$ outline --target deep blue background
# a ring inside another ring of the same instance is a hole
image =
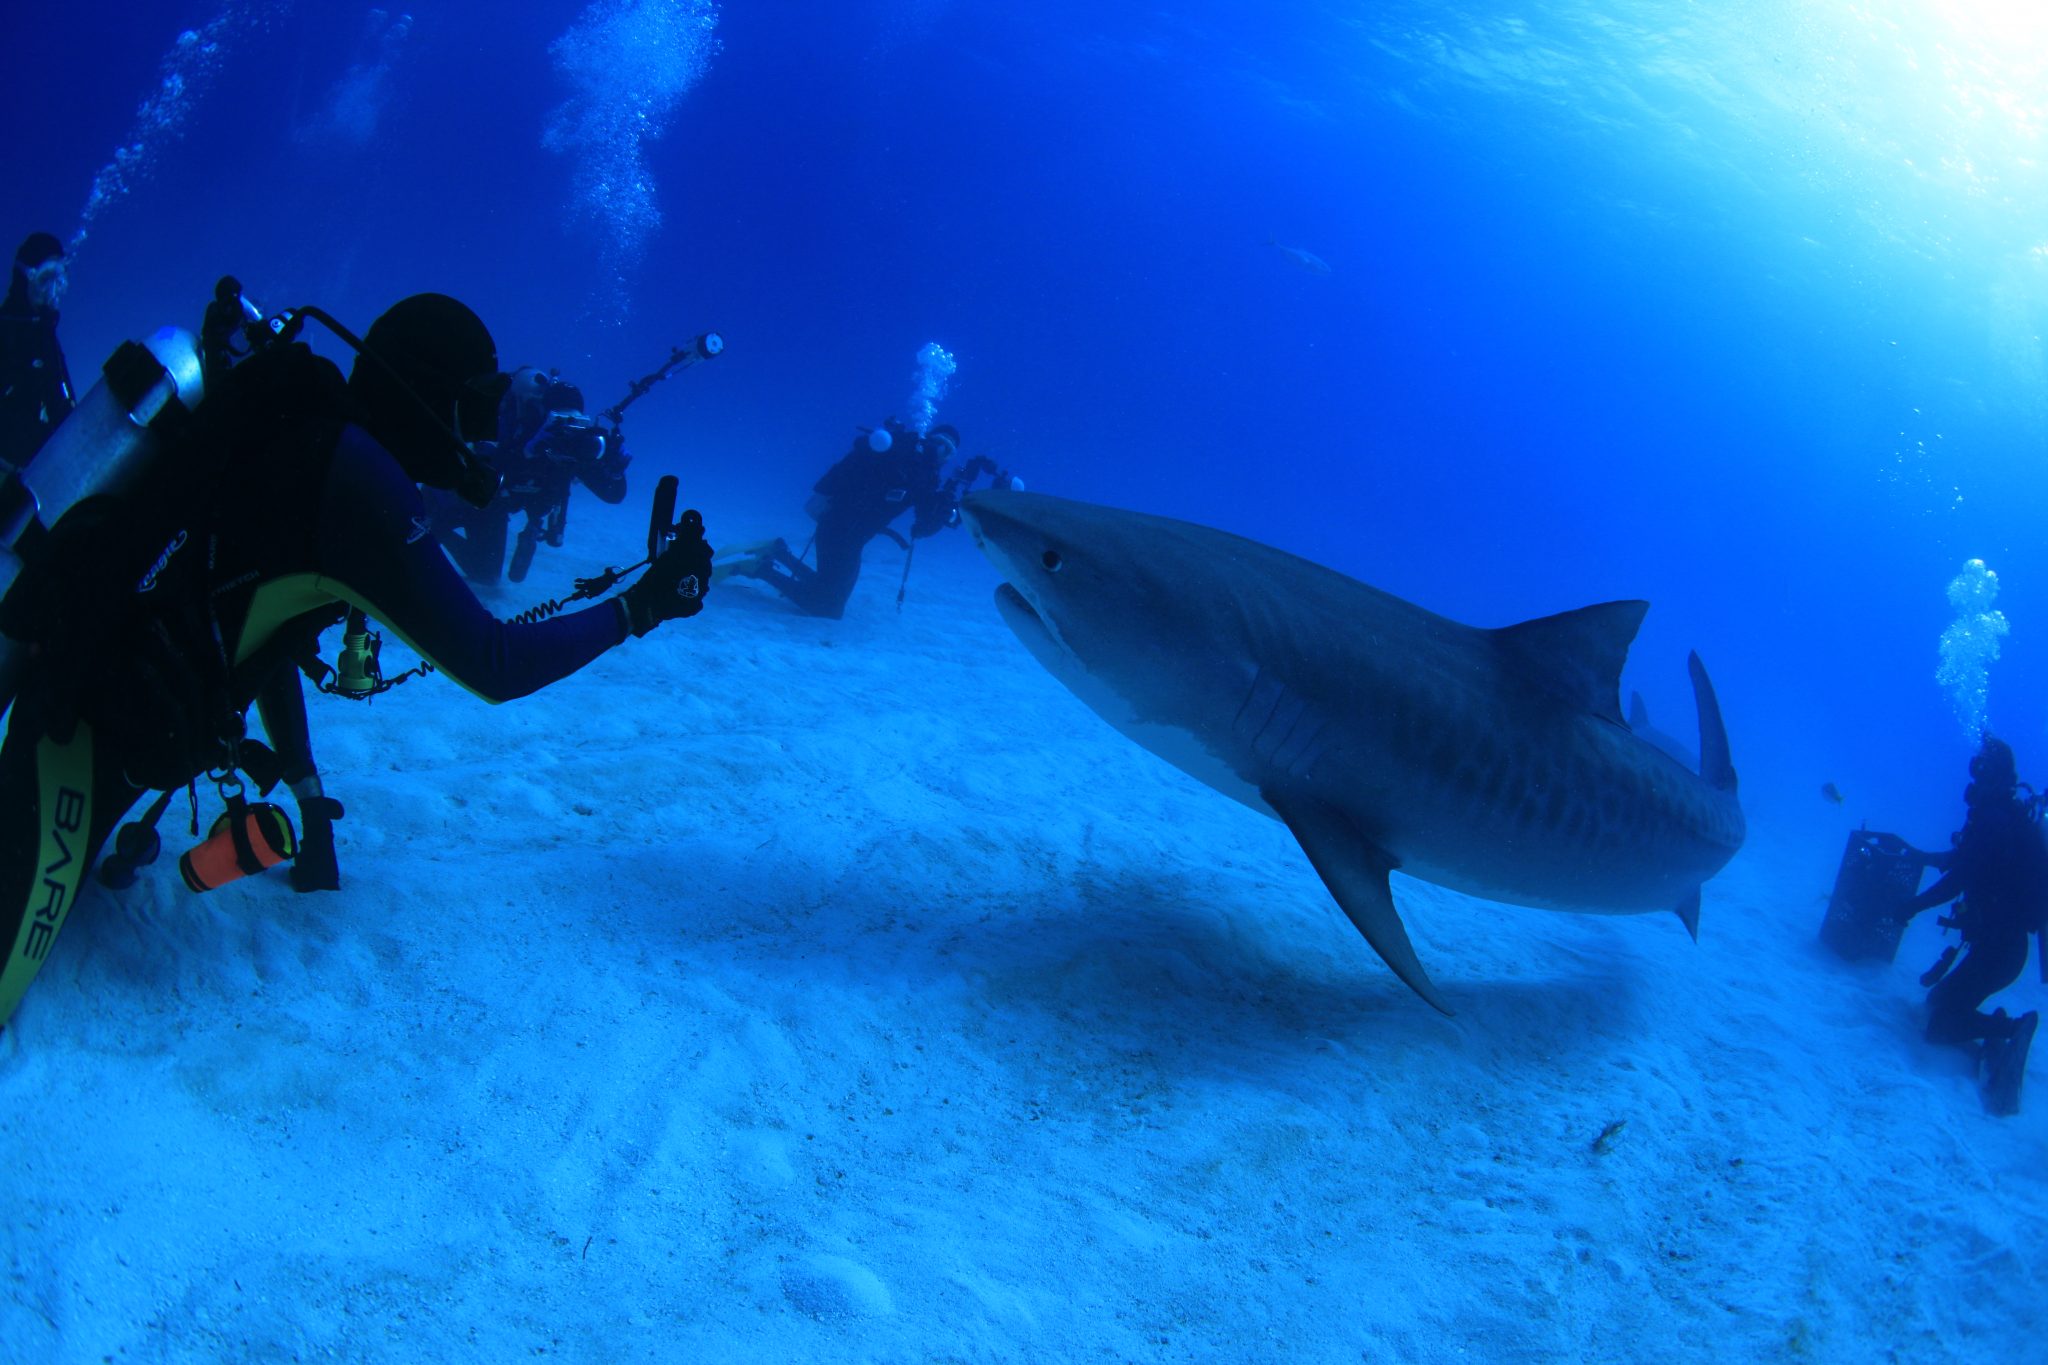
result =
[[[172,319],[195,325],[216,274],[233,270],[262,303],[316,302],[361,326],[404,293],[433,287],[465,297],[491,322],[506,362],[558,364],[605,401],[689,334],[715,326],[731,351],[635,409],[639,469],[676,468],[717,531],[720,498],[795,507],[852,427],[903,407],[918,346],[940,340],[961,364],[944,416],[1045,490],[1187,516],[1289,547],[1463,620],[1493,625],[1617,596],[1654,601],[1629,669],[1668,730],[1690,729],[1684,651],[1699,648],[1721,689],[1753,826],[1832,856],[1841,827],[1861,818],[1934,842],[1955,822],[1966,740],[1933,676],[1949,578],[1973,555],[2000,572],[2013,633],[1992,678],[1992,717],[2036,780],[2048,779],[2048,553],[2043,552],[2048,203],[2040,168],[2048,26],[2015,11],[1963,30],[1919,0],[1841,6],[1683,3],[987,5],[934,0],[726,4],[709,66],[648,156],[666,223],[629,274],[631,309],[613,314],[601,240],[569,224],[573,166],[540,140],[566,90],[548,54],[583,6],[449,1],[416,5],[369,143],[309,136],[344,70],[369,56],[362,6],[238,5],[218,72],[174,138],[152,137],[153,176],[97,216],[76,262],[63,337],[83,374],[121,338]],[[81,3],[40,14],[0,55],[0,171],[13,232],[76,230],[92,176],[126,138],[178,30],[215,19],[218,5]],[[1301,270],[1271,239],[1323,256],[1329,277]]]

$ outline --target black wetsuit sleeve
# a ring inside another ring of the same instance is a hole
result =
[[[324,589],[357,605],[466,689],[495,703],[527,695],[580,669],[626,637],[625,617],[611,600],[532,624],[498,621],[479,603],[445,555],[431,527],[421,495],[392,456],[359,428],[349,427],[339,440],[327,475],[317,533],[318,572]]]
[[[1905,907],[1906,913],[1910,915],[1954,900],[1966,890],[1958,873],[1951,872],[1917,895]]]

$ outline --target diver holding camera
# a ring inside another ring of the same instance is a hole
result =
[[[582,392],[553,373],[527,366],[515,372],[499,409],[499,439],[481,452],[504,476],[498,495],[486,506],[476,507],[448,494],[433,494],[429,504],[446,549],[467,578],[479,584],[497,583],[501,575],[517,583],[526,577],[539,544],[562,546],[571,487],[579,481],[606,504],[617,504],[626,497],[628,456],[616,431],[607,432],[585,413]],[[524,521],[514,541],[510,525],[515,514],[523,514]],[[509,568],[505,562],[508,540],[512,548]]]
[[[636,382],[622,401],[595,417],[588,412],[583,392],[554,371],[528,366],[515,371],[498,413],[499,439],[479,451],[504,477],[498,495],[481,508],[452,496],[434,495],[430,503],[446,549],[467,578],[478,584],[525,580],[541,543],[557,549],[564,543],[570,494],[578,482],[604,503],[616,505],[627,496],[627,470],[632,458],[625,449],[622,426],[624,410],[663,378],[723,351],[723,339],[716,333],[706,333],[676,350],[660,369]],[[516,513],[524,518],[515,538],[510,524]]]
[[[303,855],[281,809],[244,798],[245,781],[265,786],[246,728],[247,708],[288,669],[316,653],[320,633],[350,611],[371,610],[432,665],[484,701],[510,701],[561,680],[622,643],[702,610],[713,556],[695,512],[650,532],[646,571],[620,593],[583,609],[500,621],[467,588],[434,537],[419,485],[453,491],[479,506],[495,496],[500,477],[468,442],[492,437],[505,384],[489,329],[469,307],[443,294],[415,294],[390,307],[361,338],[313,307],[277,314],[264,325],[272,340],[205,389],[196,339],[173,328],[117,350],[97,384],[40,453],[33,471],[0,477],[0,708],[11,702],[0,761],[0,1023],[4,1024],[45,959],[101,850],[145,792],[166,792],[116,848],[128,876],[154,852],[154,825],[175,794],[208,779],[228,812],[182,864],[188,885],[207,886]],[[294,338],[306,318],[321,322],[356,353],[348,374]],[[610,589],[630,569],[592,582],[585,598]],[[383,679],[353,695],[376,696]]]

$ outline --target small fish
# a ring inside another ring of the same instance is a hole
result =
[[[1845,798],[1833,781],[1822,784],[1821,791],[1822,797],[1828,801],[1838,805],[1844,804]]]
[[[1284,245],[1273,239],[1268,239],[1267,245],[1271,246],[1287,256],[1303,269],[1312,274],[1326,277],[1333,274],[1332,267],[1319,256],[1302,248]]]
[[[1611,1150],[1615,1142],[1627,1127],[1627,1119],[1617,1119],[1607,1124],[1600,1134],[1590,1145],[1590,1149],[1594,1155],[1605,1155]]]

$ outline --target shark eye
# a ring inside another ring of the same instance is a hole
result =
[[[1063,561],[1057,551],[1048,548],[1042,555],[1042,562],[1046,570],[1053,573],[1059,572],[1063,565]]]

